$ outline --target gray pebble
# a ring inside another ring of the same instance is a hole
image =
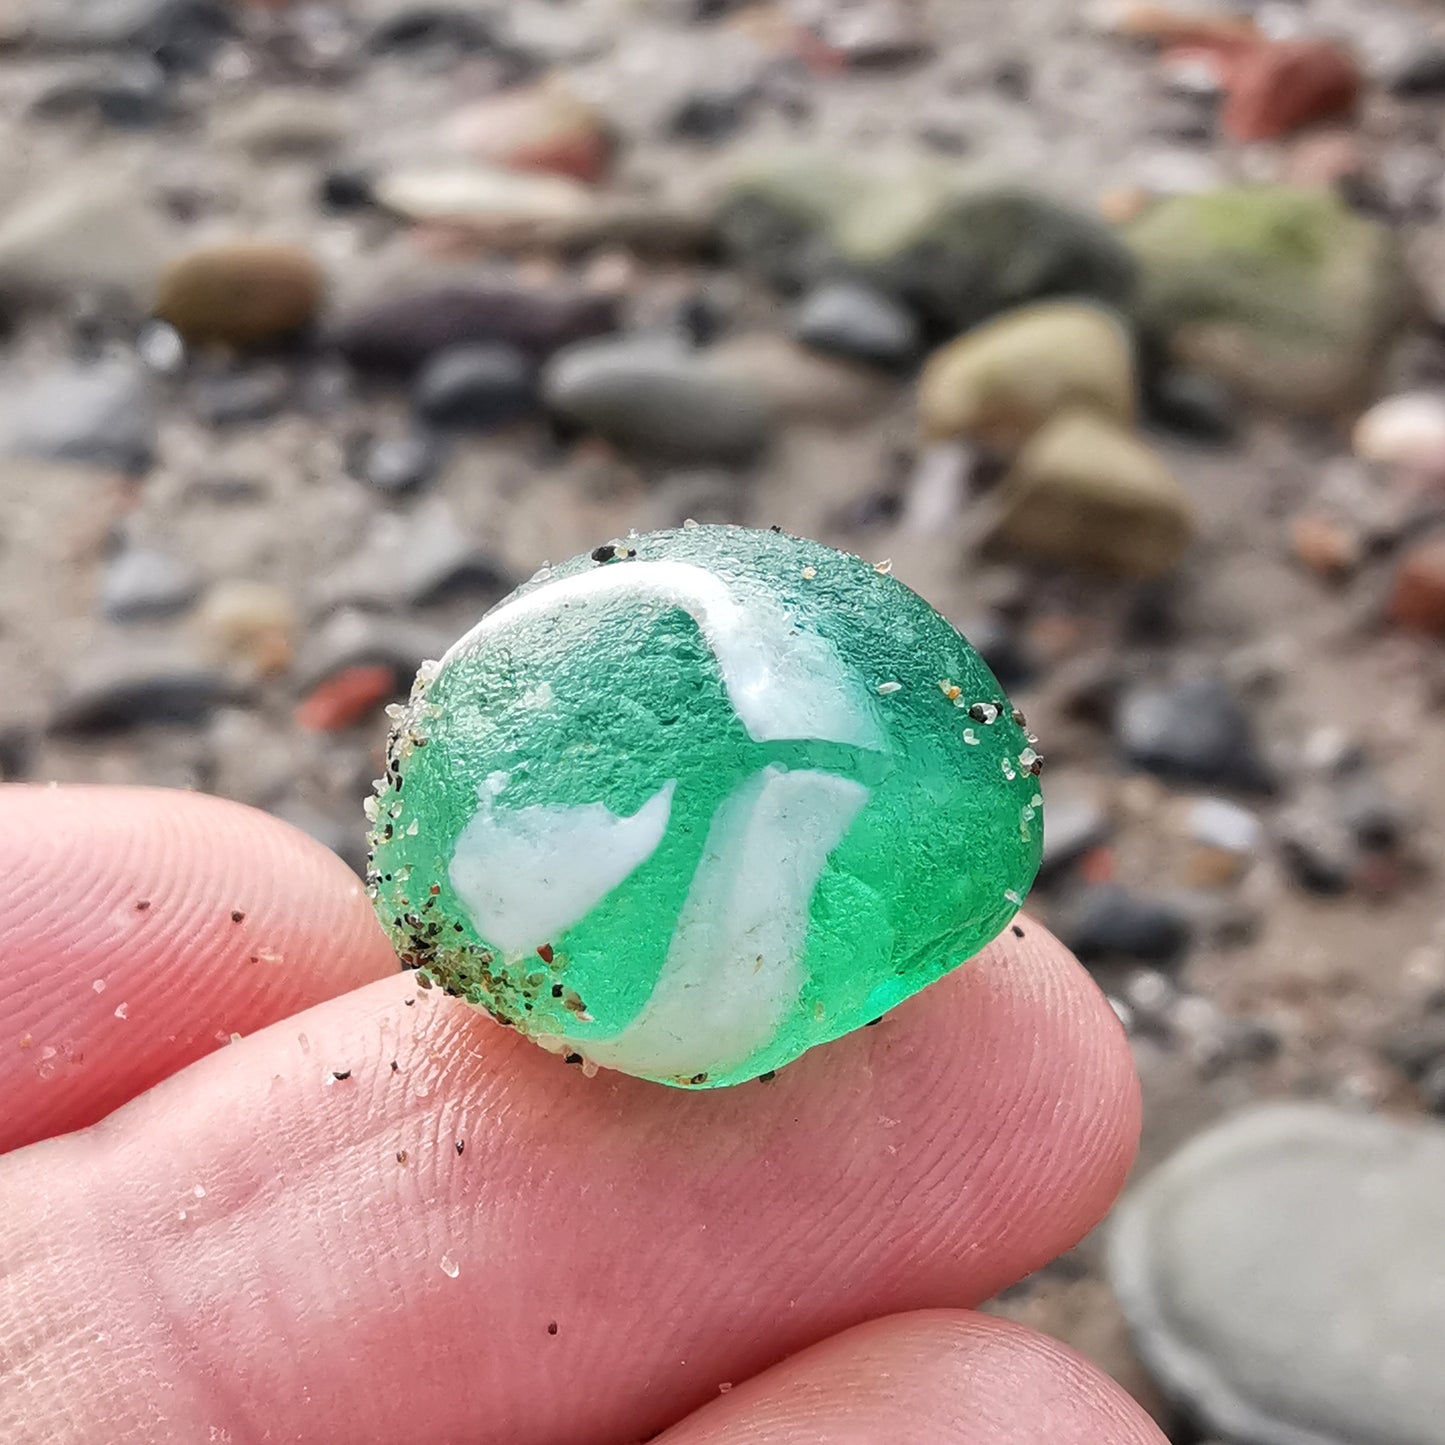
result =
[[[20,385],[0,400],[0,449],[12,455],[88,464],[139,476],[153,465],[157,430],[157,413],[150,377],[133,357],[116,357],[93,363],[60,366]]]
[[[443,448],[438,440],[426,431],[414,429],[399,435],[368,438],[361,446],[356,462],[356,472],[360,479],[383,494],[396,495],[421,489],[435,477],[443,457]]]
[[[1440,1200],[1445,1197],[1445,1129],[1435,1123],[1364,1116],[1331,1108],[1287,1104],[1251,1109],[1199,1136],[1138,1184],[1116,1212],[1110,1252],[1111,1278],[1141,1354],[1161,1386],[1207,1429],[1226,1439],[1260,1445],[1436,1445],[1445,1413],[1445,1373],[1440,1370],[1440,1341],[1445,1338],[1445,1232],[1440,1229]]]
[[[258,422],[275,416],[286,407],[294,392],[293,381],[281,367],[266,367],[206,378],[198,383],[193,393],[193,404],[199,419],[213,426],[227,426]]]
[[[495,342],[460,346],[441,352],[426,364],[413,387],[413,406],[418,415],[436,426],[474,431],[490,431],[513,424],[533,413],[538,405],[534,372],[526,357],[514,347]]]
[[[902,368],[915,358],[921,344],[920,328],[914,316],[895,301],[864,285],[837,281],[816,288],[800,302],[793,319],[794,334],[800,342],[814,350],[888,368]]]
[[[1239,429],[1239,408],[1226,388],[1214,378],[1202,373],[1171,369],[1147,386],[1144,399],[1150,420],[1157,425],[1186,439],[1207,445],[1222,445],[1233,440]]]
[[[665,133],[671,138],[696,142],[706,145],[715,145],[730,138],[744,126],[756,93],[755,87],[750,84],[745,87],[735,86],[713,90],[698,90],[684,96],[679,100],[665,121]]]
[[[1321,896],[1338,896],[1348,890],[1359,862],[1358,850],[1338,814],[1323,797],[1317,794],[1304,796],[1280,821],[1279,852],[1288,876],[1304,891]]]
[[[176,103],[166,71],[152,59],[142,56],[123,56],[107,62],[99,67],[62,78],[35,100],[31,112],[42,119],[66,119],[88,115],[121,129],[147,128],[173,115]]]
[[[1125,694],[1118,708],[1114,727],[1121,750],[1130,764],[1170,780],[1235,787],[1256,792],[1270,792],[1274,782],[1259,753],[1250,719],[1229,689],[1213,677],[1197,677],[1173,685],[1140,684]]]
[[[1192,934],[1191,922],[1183,912],[1163,900],[1142,897],[1114,884],[1085,887],[1071,900],[1058,921],[1058,933],[1083,963],[1123,960],[1160,964],[1176,963],[1188,948]]]
[[[198,596],[198,581],[192,568],[166,553],[147,547],[128,547],[115,555],[105,567],[99,591],[100,608],[109,619],[119,622],[129,622],[173,616],[185,611]]]
[[[349,608],[335,613],[305,639],[295,671],[298,690],[307,694],[327,678],[347,668],[372,665],[391,667],[401,679],[411,679],[425,660],[439,658],[455,639],[452,630],[410,619],[382,616]]]
[[[424,502],[408,515],[388,514],[378,518],[368,539],[360,550],[318,584],[319,601],[325,606],[357,605],[399,608],[428,605],[462,592],[497,601],[514,583],[496,558],[477,545],[462,528],[444,499],[437,497]]]
[[[555,413],[624,447],[678,461],[741,462],[754,456],[767,443],[773,423],[773,414],[756,388],[709,365],[706,357],[665,342],[630,339],[582,343],[559,354],[546,369],[543,382],[544,399]]]
[[[233,694],[223,674],[208,665],[174,652],[111,645],[74,667],[51,711],[50,730],[59,734],[80,735],[119,731],[150,723],[196,724]]]
[[[1413,98],[1438,95],[1445,91],[1445,48],[1426,41],[1399,62],[1385,78],[1388,89],[1396,95]]]

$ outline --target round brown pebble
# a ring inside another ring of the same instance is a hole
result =
[[[234,241],[202,247],[179,257],[164,270],[158,286],[155,314],[176,329],[188,342],[221,343],[239,347],[253,346],[294,333],[311,321],[322,303],[326,280],[320,265],[306,249],[287,244],[258,241]]]

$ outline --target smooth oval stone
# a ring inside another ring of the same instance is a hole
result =
[[[196,598],[198,588],[194,570],[184,562],[156,549],[136,545],[122,550],[106,566],[98,589],[101,609],[112,621],[129,622],[173,616],[186,610]]]
[[[624,447],[681,461],[743,462],[765,447],[773,427],[774,413],[759,389],[711,360],[664,341],[632,338],[581,342],[560,352],[545,369],[542,393],[554,412]]]
[[[977,953],[1014,915],[1038,868],[1042,827],[1037,754],[996,680],[962,636],[918,596],[864,561],[782,533],[710,525],[637,536],[538,573],[421,674],[390,741],[385,775],[372,802],[372,895],[405,965],[569,1058],[682,1087],[716,1087],[750,1080],[871,1021]]]
[[[397,296],[389,295],[363,304],[337,322],[330,332],[334,345],[357,367],[411,372],[441,352],[463,344],[506,343],[534,357],[544,358],[568,343],[614,330],[618,320],[618,303],[615,297],[579,289],[528,287],[505,280],[488,280],[462,285],[442,285]]]
[[[273,341],[305,328],[319,308],[325,292],[325,275],[319,262],[303,248],[277,242],[238,240],[203,246],[175,259],[160,277],[154,313],[189,341],[247,347]]]
[[[819,287],[802,300],[794,316],[794,332],[799,341],[813,350],[890,368],[906,365],[918,351],[921,330],[912,314],[886,296],[867,287],[849,282],[832,282]]]
[[[929,437],[973,439],[1007,452],[1023,444],[1050,420],[1074,408],[1086,408],[1129,428],[1134,423],[1136,382],[1132,344],[1119,317],[1101,306],[1075,301],[1049,301],[1007,313],[941,347],[927,362],[919,383],[919,418]]]
[[[1178,563],[1192,538],[1195,518],[1189,498],[1163,461],[1130,431],[1092,410],[1077,408],[1047,422],[1021,451],[998,493],[996,518],[986,540],[990,551],[1110,574],[1146,579],[1162,575]]]
[[[1265,1445],[1435,1445],[1445,1416],[1445,1373],[1440,1370],[1440,1340],[1445,1337],[1445,1236],[1439,1224],[1445,1187],[1445,1129],[1437,1123],[1361,1116],[1328,1107],[1288,1104],[1252,1109],[1195,1139],[1137,1186],[1117,1213],[1111,1248],[1111,1277],[1145,1360],[1165,1388],[1223,1438]]]

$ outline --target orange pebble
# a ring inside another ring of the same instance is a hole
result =
[[[1084,881],[1097,885],[1113,882],[1117,871],[1117,860],[1114,851],[1107,847],[1096,847],[1084,854],[1077,865],[1077,872]]]
[[[338,732],[364,719],[379,706],[398,692],[396,674],[390,667],[378,665],[359,665],[344,669],[323,681],[298,707],[295,714],[298,725],[310,732]]]

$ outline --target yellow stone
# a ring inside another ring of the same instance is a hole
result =
[[[1040,303],[1005,314],[941,347],[928,362],[920,382],[919,407],[923,429],[930,438],[970,440],[1007,452],[1018,448],[1055,415],[1076,407],[1092,409],[1126,427],[1134,422],[1136,406],[1135,368],[1130,340],[1120,319],[1102,306],[1072,301]]]
[[[1187,495],[1160,458],[1132,434],[1107,418],[1078,408],[1053,420],[1022,450],[998,495],[999,512],[989,539],[991,549],[1043,561],[1141,578],[1156,576],[1176,564],[1194,533],[1193,511]]]

